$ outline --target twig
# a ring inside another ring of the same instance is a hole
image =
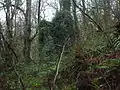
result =
[[[55,85],[58,74],[60,66],[60,64],[62,60],[63,55],[65,47],[65,45],[64,43],[61,54],[60,55],[59,61],[57,67],[56,74],[55,75],[53,84]]]
[[[14,71],[19,80],[20,83],[22,87],[22,90],[25,90],[25,86],[22,79],[21,78],[21,77],[17,71],[14,65]]]
[[[64,46],[63,44],[62,50],[60,55],[59,62],[58,61],[56,72],[53,83],[53,88],[55,88],[55,85],[57,77],[59,73],[60,64],[62,60],[63,55],[65,50],[65,47],[69,40],[69,37],[71,36],[68,36],[65,41]]]
[[[103,74],[103,78],[108,86],[109,90],[111,90],[111,87],[108,81],[106,80],[105,73],[104,74],[101,72],[99,73]]]
[[[111,87],[109,83],[106,79],[107,78],[103,77],[108,86],[109,90],[111,90]]]

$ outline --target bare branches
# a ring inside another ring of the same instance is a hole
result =
[[[17,76],[20,83],[22,87],[21,86],[22,90],[25,90],[25,86],[22,79],[20,75],[17,71],[15,67],[14,66],[14,71],[16,75]]]
[[[9,43],[8,43],[4,36],[2,32],[0,32],[1,35],[3,40],[4,40],[8,47],[14,55],[17,61],[18,61],[17,55],[16,54],[14,50],[13,51],[13,47],[12,49]]]
[[[18,6],[16,5],[10,4],[10,6],[14,7],[22,12],[25,17],[26,15],[26,14],[24,10]],[[0,2],[1,5],[2,3],[3,7],[6,7],[6,4],[2,2]]]
[[[18,6],[10,4],[12,5],[10,6],[12,6],[21,11],[26,18],[26,14],[24,10]]]
[[[0,2],[0,5],[1,3],[4,7],[5,4],[2,2]]]
[[[14,50],[10,45],[6,39],[5,38],[2,32],[0,32],[0,33],[2,37],[2,38],[7,45],[7,47],[12,53],[15,57],[16,61],[18,61],[18,58]],[[22,87],[22,90],[25,90],[25,87],[22,79],[21,78],[21,77],[16,69],[16,63],[13,63],[12,66],[14,69],[14,71],[16,75],[17,76],[20,83]],[[15,61],[14,58],[13,61]],[[0,28],[1,28],[1,27],[0,26]]]
[[[76,4],[74,0],[72,0],[74,5],[87,17],[88,17],[91,22],[95,25],[96,25],[99,31],[103,31],[102,27],[91,17],[86,13]]]
[[[40,22],[41,18],[40,14],[41,12],[40,8],[41,6],[41,0],[39,0],[38,11],[38,29],[37,27],[36,32],[30,40],[32,41],[37,35],[40,28],[39,27]]]

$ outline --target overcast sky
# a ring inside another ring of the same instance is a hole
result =
[[[55,0],[43,0],[43,2],[47,2],[47,3],[44,3],[45,9],[44,9],[45,11],[44,10],[45,18],[46,20],[51,21],[55,13],[55,9],[53,9],[53,7],[50,6],[48,6],[48,4],[52,4],[54,7],[55,5],[53,5],[53,4]],[[2,10],[0,9],[0,21],[2,21],[2,22],[5,21],[5,13],[4,10]],[[26,3],[24,2],[23,6],[22,7],[25,7]],[[32,0],[32,3],[38,0]],[[41,15],[44,16],[42,12]],[[0,0],[1,2],[2,0]],[[1,7],[1,4],[0,7]],[[47,3],[49,3],[47,4]],[[57,0],[56,0],[57,1]]]

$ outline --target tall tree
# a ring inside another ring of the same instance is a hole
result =
[[[74,34],[73,23],[73,18],[71,14],[71,8],[70,10],[71,6],[71,0],[61,0],[60,3],[61,7],[60,11],[55,14],[57,15],[53,18],[52,23],[53,21],[53,29],[51,30],[51,34],[54,40],[54,44],[55,44],[57,49],[59,50],[56,50],[60,52],[61,51],[61,47],[59,47],[65,43],[65,39],[68,37],[72,40],[74,35],[72,34]],[[73,43],[69,42],[72,43],[70,45]]]
[[[75,2],[72,2],[73,9],[73,13],[74,23],[75,32],[74,30],[75,34],[75,42],[76,44],[79,39],[79,33],[80,35],[79,31],[78,22],[77,14],[76,7],[74,3],[76,3],[76,0],[73,1]]]
[[[7,33],[7,38],[9,39],[9,43],[13,43],[11,42],[12,38],[12,26],[11,13],[10,8],[11,10],[11,0],[5,0],[7,12],[6,10],[6,22],[7,30],[6,35]]]
[[[41,4],[41,0],[37,1],[39,2],[38,7],[38,25],[39,27],[40,19],[41,19],[40,16],[40,10]]]
[[[31,60],[30,55],[31,41],[31,0],[26,0],[26,18],[25,16],[26,20],[26,28],[24,32],[24,57],[27,62],[30,62]]]

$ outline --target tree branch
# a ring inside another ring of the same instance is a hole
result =
[[[26,18],[26,14],[24,10],[18,6],[10,4],[12,5],[10,6],[12,6],[21,11]]]
[[[103,31],[103,30],[99,24],[91,17],[86,13],[76,4],[74,0],[72,0],[74,5],[87,17],[88,17],[91,22],[95,25],[96,25],[99,31]]]
[[[22,12],[25,17],[26,17],[26,14],[24,10],[18,6],[16,5],[10,4],[10,6],[14,7]],[[3,7],[6,7],[6,4],[2,2],[0,2],[1,5],[2,3]]]
[[[14,69],[14,71],[17,76],[22,87],[22,90],[25,90],[25,87],[23,82],[17,70],[16,69],[16,64],[14,62],[12,66]],[[2,32],[0,32],[0,33],[2,37],[2,38],[7,45],[7,48],[10,49],[11,53],[12,52],[18,62],[18,58],[13,48],[12,49],[9,43],[8,43],[4,36]],[[0,28],[1,28],[1,27],[0,26]]]
[[[63,45],[62,51],[60,55],[59,61],[57,67],[56,73],[54,79],[54,83],[55,85],[56,81],[58,74],[60,66],[60,65],[63,55],[65,47],[65,45]]]
[[[60,65],[62,60],[63,54],[65,50],[65,47],[69,40],[69,36],[68,36],[65,41],[64,45],[63,45],[62,49],[59,60],[57,66],[56,72],[53,83],[53,88],[55,88],[55,85],[56,81],[59,71]]]

